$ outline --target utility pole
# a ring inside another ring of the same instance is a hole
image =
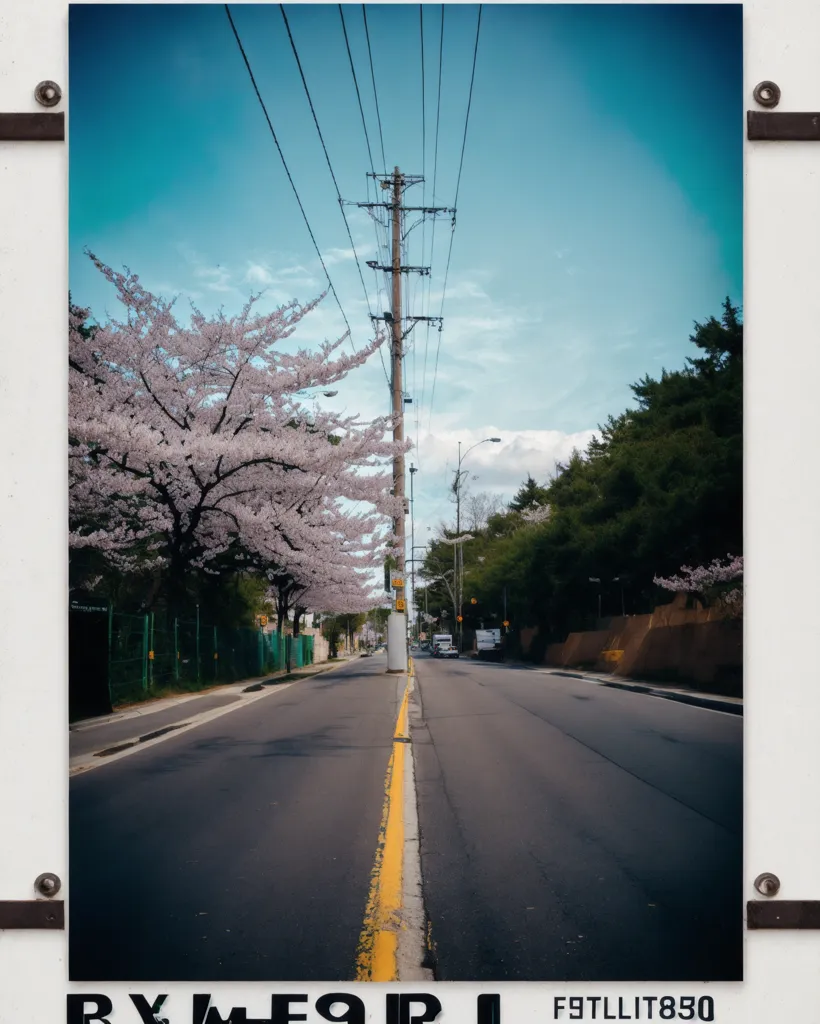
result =
[[[442,322],[442,317],[412,316],[402,318],[402,299],[401,276],[405,273],[429,274],[429,268],[401,265],[402,227],[402,215],[407,212],[418,212],[422,218],[440,213],[450,213],[455,216],[455,209],[442,207],[402,207],[402,197],[406,188],[424,181],[423,177],[403,174],[397,166],[391,175],[368,175],[378,179],[382,189],[392,192],[390,202],[357,203],[351,204],[366,209],[375,218],[374,210],[382,209],[390,211],[392,244],[390,266],[380,266],[374,261],[367,262],[371,267],[392,275],[392,311],[380,317],[371,315],[374,320],[383,320],[391,326],[391,405],[394,422],[393,441],[400,443],[404,441],[404,397],[402,375],[403,341],[418,321]],[[404,672],[407,668],[407,619],[404,612],[399,612],[394,604],[387,623],[388,651],[388,672]],[[398,518],[393,521],[399,571],[404,577],[406,546],[405,519],[407,512],[405,500],[405,462],[403,453],[393,458],[393,494],[400,499],[402,506]],[[406,588],[402,588],[398,597],[403,597],[406,605],[407,595]],[[406,330],[403,325],[405,320],[409,325]]]
[[[398,166],[393,173],[392,237],[392,371],[391,375],[392,393],[392,410],[394,419],[393,442],[404,442],[404,412],[402,371],[401,264],[401,213],[402,179]],[[393,460],[393,494],[404,502],[405,467],[403,454],[398,454]],[[405,533],[404,510],[395,524],[395,532],[399,540],[399,565],[403,569],[405,553]]]

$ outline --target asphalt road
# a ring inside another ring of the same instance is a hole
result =
[[[69,738],[70,758],[114,747],[118,744],[152,732],[172,724],[183,723],[198,714],[235,703],[241,699],[240,691],[220,691],[170,706],[162,710],[85,727],[71,730]]]
[[[417,684],[410,716],[419,814],[422,885],[437,979],[467,981],[542,980],[637,981],[731,980],[741,978],[742,718],[514,666],[430,659],[422,654],[416,661]],[[222,716],[72,778],[70,785],[70,871],[68,895],[70,977],[80,981],[352,981],[379,833],[387,768],[404,677],[387,676],[384,654],[292,684]]]
[[[521,668],[468,661],[437,661],[421,655],[416,664],[422,715],[413,716],[423,884],[439,980],[550,980],[587,981],[736,980],[742,972],[742,718]]]
[[[70,786],[70,870],[69,905],[70,975],[73,980],[103,981],[124,980],[352,980],[382,812],[384,783],[398,706],[397,679],[386,675],[384,654],[306,680],[201,726],[72,779]]]

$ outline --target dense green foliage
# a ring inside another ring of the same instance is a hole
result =
[[[599,589],[603,616],[646,612],[670,598],[653,584],[653,576],[675,574],[682,565],[699,565],[742,552],[742,328],[739,311],[726,299],[721,317],[696,324],[690,340],[698,351],[679,371],[663,372],[658,380],[647,376],[632,386],[636,405],[605,423],[585,452],[577,452],[542,486],[529,476],[504,513],[490,518],[487,528],[464,545],[464,628],[499,625],[506,590],[507,615],[515,628],[538,625],[541,642],[564,639],[569,631],[592,627],[597,617]],[[452,622],[453,602],[443,581],[431,582],[426,596],[430,613]],[[452,546],[434,541],[425,566],[427,577],[440,577],[453,563]],[[549,504],[549,518],[540,524],[527,524],[526,510]],[[419,590],[419,607],[425,607],[425,591]]]

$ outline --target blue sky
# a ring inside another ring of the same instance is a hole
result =
[[[633,380],[683,365],[693,322],[718,313],[724,296],[742,299],[742,34],[740,5],[503,5],[485,5],[442,332],[416,327],[405,361],[409,435],[415,439],[416,541],[451,512],[446,489],[460,439],[466,446],[494,434],[504,439],[470,453],[471,488],[510,497],[528,471],[542,480],[608,416],[629,405]],[[93,5],[70,7],[70,278],[73,297],[100,318],[118,313],[112,291],[82,253],[86,245],[112,266],[128,266],[158,293],[193,299],[202,310],[237,311],[251,290],[267,289],[262,305],[314,297],[324,286],[320,267],[221,4]],[[407,193],[406,202],[453,205],[479,8],[470,4],[445,7],[436,196],[432,195],[441,5],[423,5],[426,143],[422,144],[422,86],[419,5],[366,5],[387,165],[428,178]],[[278,5],[233,5],[232,12],[286,158],[358,345],[370,335],[367,308],[339,208]],[[368,154],[336,4],[285,6],[339,186],[345,199],[367,200]],[[431,250],[431,224],[410,233],[407,260],[432,267],[430,282],[408,279],[411,313],[439,314],[451,224],[442,218]],[[389,396],[381,363],[377,356],[343,383],[331,404],[369,416],[387,412]],[[345,17],[377,171],[383,168],[361,5],[345,5]],[[330,296],[299,330],[301,345],[340,335],[345,326]],[[366,212],[350,207],[347,214],[360,260],[376,259],[375,232]],[[365,279],[374,311],[388,308],[370,270]],[[439,340],[434,405],[430,400]]]

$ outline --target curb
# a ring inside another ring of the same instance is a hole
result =
[[[279,675],[284,676],[288,674],[285,669],[266,678],[250,677],[255,683],[247,679],[221,685],[197,692],[180,694],[176,696],[146,701],[132,706],[127,709],[104,716],[79,720],[69,725],[69,733],[82,731],[131,718],[145,717],[151,714],[185,703],[191,702],[216,693],[223,693],[236,689],[239,695],[248,691],[247,686],[262,688],[274,685],[279,681]],[[310,674],[318,674],[329,671],[354,659],[338,659],[331,665],[323,664]]]
[[[677,691],[666,690],[642,684],[608,680],[595,676],[561,670],[548,672],[548,674],[591,681],[601,686],[640,693],[698,707],[719,711],[743,717],[744,711],[743,704],[720,699],[719,697],[702,695]]]
[[[726,701],[713,697],[703,696],[675,691],[667,691],[635,684],[604,681],[601,685],[613,688],[633,691],[663,698],[685,704],[721,711],[743,717],[744,711],[743,704]]]
[[[118,759],[128,751],[146,744],[152,744],[168,734],[180,731],[186,731],[216,719],[257,701],[276,691],[274,687],[278,680],[274,677],[269,677],[269,687],[259,683],[259,693],[254,688],[252,695],[223,707],[219,707],[197,713],[193,712],[191,716],[179,722],[160,727],[137,736],[117,741],[112,746],[102,746],[99,750],[76,756],[76,762],[72,765],[69,758],[69,773],[70,777],[93,769],[101,765]],[[301,677],[309,679],[322,674],[326,674],[348,663],[351,659],[346,659],[317,670],[299,673]],[[286,689],[302,680],[297,677],[282,683],[282,688]]]

